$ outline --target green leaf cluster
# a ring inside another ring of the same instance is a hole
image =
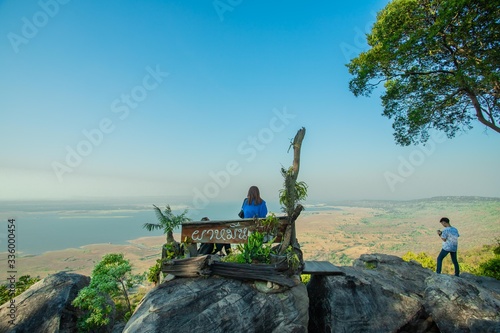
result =
[[[488,261],[481,264],[480,265],[480,274],[486,276],[494,278],[498,280],[500,280],[500,256],[498,256]]]
[[[156,286],[160,281],[161,271],[162,260],[161,259],[157,259],[155,265],[154,265],[151,267],[149,269],[147,273],[147,280],[152,283]]]
[[[271,254],[275,253],[272,248],[273,243],[274,239],[267,242],[264,241],[264,234],[257,231],[253,231],[250,235],[247,242],[243,244],[238,244],[235,251],[230,254],[224,258],[224,261],[229,262],[244,263],[248,263],[248,264],[257,262],[269,264],[270,262]]]
[[[298,203],[303,200],[307,199],[307,194],[308,186],[305,182],[301,181],[294,181],[293,174],[293,167],[286,169],[282,167],[281,169],[281,173],[284,179],[283,188],[279,192],[279,201],[282,206],[284,211],[290,216],[292,215],[293,211]]]
[[[21,294],[32,286],[32,285],[41,280],[38,276],[33,278],[29,275],[24,275],[19,277],[19,278],[15,283],[15,290],[13,294],[9,284],[4,284],[0,285],[0,304],[3,304],[13,298]]]
[[[167,242],[170,243],[174,242],[173,232],[176,227],[181,226],[183,222],[190,221],[190,220],[187,216],[188,211],[186,208],[181,214],[174,214],[170,206],[168,204],[163,212],[160,208],[155,205],[153,205],[156,216],[158,220],[158,223],[144,223],[143,228],[149,231],[156,230],[162,230],[167,236]]]
[[[351,60],[347,67],[353,77],[348,86],[355,96],[368,96],[383,82],[385,91],[382,95],[383,115],[393,120],[394,137],[397,143],[404,146],[426,142],[430,138],[429,130],[433,129],[444,132],[451,139],[457,132],[470,129],[472,120],[476,119],[486,126],[500,133],[499,123],[500,119],[500,7],[497,2],[486,0],[392,0],[377,16],[377,20],[367,38],[370,49]]]
[[[421,264],[423,266],[422,267],[430,269],[434,271],[436,270],[437,264],[436,260],[435,259],[424,252],[419,252],[421,253],[416,254],[410,251],[403,255],[402,259],[408,262],[412,260],[417,262]]]
[[[106,254],[94,268],[92,273],[90,285],[82,289],[72,303],[74,306],[86,311],[85,317],[79,319],[79,329],[86,331],[92,330],[108,324],[113,308],[109,302],[110,297],[115,303],[122,299],[126,302],[126,313],[124,314],[125,320],[131,315],[133,310],[128,295],[128,290],[143,279],[140,275],[132,275],[130,262],[121,254],[111,253],[113,254]]]
[[[292,271],[296,271],[299,267],[301,263],[298,255],[294,250],[292,246],[288,246],[285,253],[288,266]]]
[[[279,226],[280,223],[278,218],[274,213],[270,213],[265,219],[259,219],[257,223],[258,223],[258,230],[264,234],[264,235],[271,236],[276,236]]]
[[[311,278],[311,275],[309,274],[301,274],[301,282],[306,285],[307,285],[307,282],[308,284]]]
[[[484,262],[479,265],[479,274],[482,275],[494,278],[498,280],[500,280],[500,239],[497,239],[497,244],[495,248],[493,249],[494,257]]]

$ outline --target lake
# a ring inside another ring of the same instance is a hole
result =
[[[16,252],[26,255],[80,247],[84,245],[101,243],[124,244],[129,240],[150,236],[159,236],[163,234],[163,230],[148,231],[142,227],[145,222],[158,223],[152,204],[136,203],[88,202],[70,201],[52,202],[0,202],[0,220],[2,221],[0,229],[0,252],[7,252],[7,220],[14,217],[16,226]],[[188,210],[187,216],[193,220],[199,220],[206,215],[213,220],[236,219],[242,203],[238,202],[229,202],[215,203],[199,210]],[[180,214],[185,206],[181,204],[171,205],[174,214]],[[270,212],[280,213],[279,204],[269,203],[268,208]],[[165,206],[157,205],[163,210]]]

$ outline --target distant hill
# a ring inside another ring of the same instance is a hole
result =
[[[500,202],[500,198],[496,197],[467,196],[466,196],[437,196],[435,197],[418,199],[408,200],[368,200],[370,199],[362,200],[342,200],[334,201],[329,204],[334,205],[343,206],[360,207],[364,207],[379,208],[387,206],[416,204],[423,203],[469,203],[469,204],[481,202],[489,202],[498,203]]]

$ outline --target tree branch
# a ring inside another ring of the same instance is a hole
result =
[[[500,133],[500,127],[496,125],[494,121],[492,122],[487,120],[484,116],[483,110],[478,100],[476,95],[469,89],[465,89],[468,96],[471,100],[474,107],[476,111],[476,116],[479,121],[486,126],[499,133]]]
[[[412,71],[406,72],[406,74],[413,75],[423,75],[440,74],[446,74],[455,75],[455,72],[446,70],[435,70],[433,71],[427,71],[422,72]]]

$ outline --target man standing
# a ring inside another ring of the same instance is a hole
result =
[[[444,227],[443,231],[439,230],[437,232],[441,238],[443,242],[441,251],[437,259],[437,267],[436,271],[439,275],[441,273],[442,263],[443,259],[449,254],[450,254],[454,267],[455,271],[455,276],[459,276],[459,266],[457,258],[458,240],[459,234],[456,228],[451,226],[448,218],[444,217],[440,221],[441,225]]]

